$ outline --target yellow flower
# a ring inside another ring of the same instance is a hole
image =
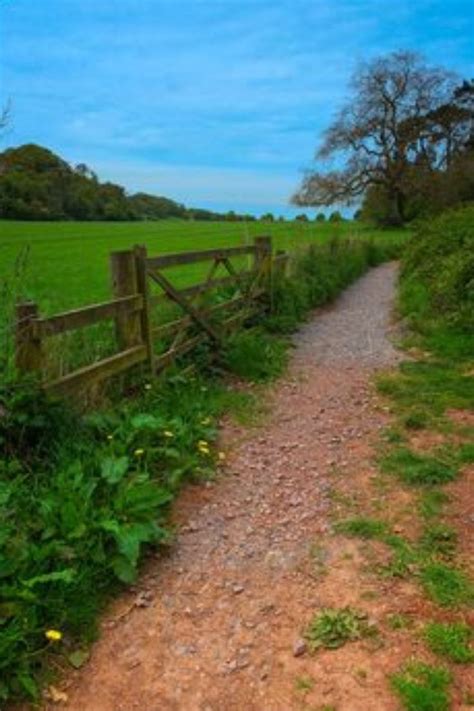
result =
[[[45,634],[46,638],[50,641],[55,642],[60,641],[62,638],[62,632],[58,630],[50,629],[45,632]]]
[[[198,451],[202,454],[208,455],[210,452],[208,443],[204,440],[200,440],[197,445],[197,447]]]
[[[225,453],[221,451],[221,452],[218,453],[218,460],[222,462],[225,461],[226,457]]]
[[[163,434],[164,434],[164,436],[168,438],[172,438],[174,437],[174,433],[168,430],[165,430]]]
[[[137,457],[142,457],[144,454],[144,449],[139,448],[134,451],[134,455]]]
[[[201,422],[202,425],[205,426],[209,425],[211,421],[209,417],[205,417]]]

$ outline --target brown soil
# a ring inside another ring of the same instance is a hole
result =
[[[437,616],[414,582],[380,577],[375,571],[376,563],[390,559],[386,547],[334,534],[334,520],[360,511],[389,518],[407,537],[417,534],[411,494],[380,478],[374,463],[374,448],[389,417],[370,384],[375,369],[393,364],[399,357],[386,337],[396,268],[388,264],[373,271],[345,293],[333,307],[315,316],[297,339],[291,371],[269,394],[272,414],[263,427],[247,431],[225,428],[221,437],[230,454],[224,471],[214,482],[185,489],[174,514],[181,531],[169,555],[151,560],[138,586],[113,604],[103,622],[101,638],[93,648],[89,663],[60,686],[68,695],[67,708],[79,711],[317,711],[326,707],[344,711],[395,711],[400,708],[387,677],[412,656],[431,660],[414,629],[392,630],[387,621],[391,613],[404,614],[417,628],[420,618]],[[367,612],[380,631],[375,638],[348,644],[336,651],[323,650],[312,655],[302,646],[302,632],[314,613],[326,606],[342,607],[346,604]],[[453,709],[463,709],[457,676]],[[58,708],[58,704],[46,703],[44,709]]]

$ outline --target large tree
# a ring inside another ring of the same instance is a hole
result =
[[[370,188],[384,195],[388,205],[387,221],[396,224],[403,223],[406,197],[410,194],[414,171],[420,166],[429,171],[439,170],[448,165],[463,144],[472,128],[472,117],[461,101],[453,101],[458,80],[452,73],[440,68],[428,66],[418,54],[399,51],[363,64],[355,72],[351,82],[351,93],[347,102],[339,111],[333,123],[325,132],[322,143],[316,153],[316,166],[305,174],[301,187],[293,198],[293,202],[299,205],[324,206],[340,203],[350,204],[358,201]]]

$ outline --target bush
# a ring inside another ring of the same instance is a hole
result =
[[[424,333],[427,328],[427,319],[441,323],[446,327],[468,334],[474,332],[474,206],[446,212],[437,218],[419,224],[405,251],[403,261],[401,303],[403,312],[414,320]]]

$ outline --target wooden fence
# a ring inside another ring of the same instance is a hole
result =
[[[274,270],[284,270],[289,256],[285,253],[273,254],[271,237],[256,237],[254,245],[171,254],[149,257],[145,246],[136,246],[133,250],[110,253],[113,298],[109,301],[42,318],[34,302],[18,303],[16,323],[16,366],[21,373],[36,373],[46,389],[61,395],[82,393],[91,387],[141,363],[153,374],[157,374],[184,354],[206,341],[211,341],[218,349],[228,332],[236,328],[261,307],[261,297],[271,286]],[[44,380],[48,338],[87,327],[111,319],[115,322],[116,353],[53,380]],[[176,286],[173,268],[200,263],[209,261],[210,267],[203,281],[182,287]],[[178,314],[168,321],[164,320],[166,303],[171,303]],[[156,343],[167,344],[162,352],[156,353]]]

